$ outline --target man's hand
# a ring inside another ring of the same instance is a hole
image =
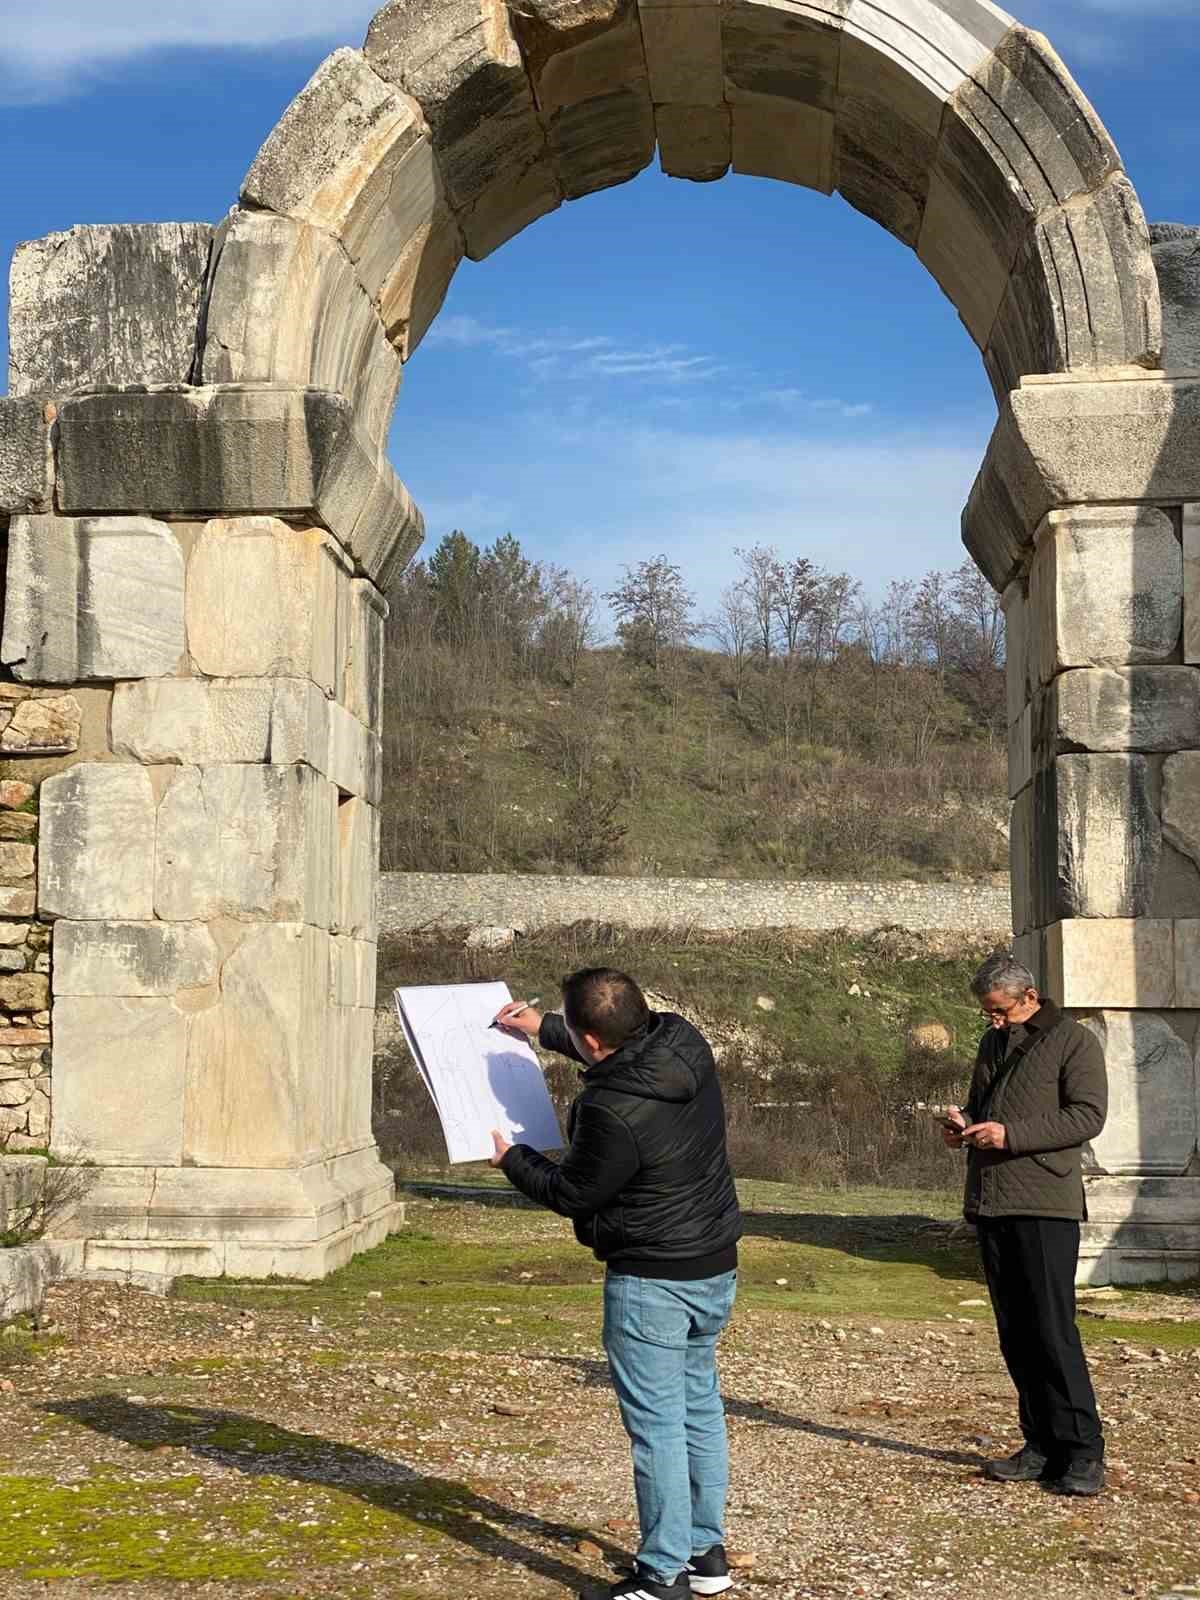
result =
[[[986,1122],[971,1125],[964,1130],[962,1137],[963,1141],[971,1140],[976,1149],[991,1149],[1002,1151],[1007,1148],[1007,1135],[1005,1126],[995,1122]]]
[[[504,1157],[512,1147],[503,1137],[499,1131],[493,1130],[492,1135],[494,1143],[494,1153],[489,1162],[493,1167],[499,1167]]]
[[[943,1141],[948,1148],[956,1150],[961,1149],[963,1144],[963,1132],[967,1126],[966,1118],[957,1106],[946,1107],[946,1117],[956,1125],[952,1127],[943,1124],[942,1131]]]
[[[543,1018],[541,1013],[523,1001],[507,1003],[498,1013],[494,1020],[494,1025],[504,1031],[520,1036],[536,1039],[540,1031]]]

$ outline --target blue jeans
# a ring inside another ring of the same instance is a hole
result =
[[[692,1557],[724,1542],[724,1521],[729,1471],[726,1427],[716,1368],[716,1344],[730,1317],[736,1293],[736,1271],[709,1279],[684,1283],[608,1274],[604,1295],[604,1342],[624,1424],[631,1441],[641,1537],[638,1559],[644,1574],[672,1584]]]

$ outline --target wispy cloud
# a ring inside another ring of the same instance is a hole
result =
[[[679,394],[722,379],[717,408],[733,414],[757,413],[795,421],[823,416],[847,421],[862,419],[874,411],[870,403],[810,392],[798,386],[776,384],[753,371],[683,343],[642,344],[568,330],[534,334],[506,324],[488,324],[471,315],[451,314],[439,318],[426,338],[426,345],[468,351],[488,350],[522,365],[535,385],[548,387],[558,381],[575,388],[591,379],[599,390],[607,383],[624,382],[658,394],[657,403],[668,407],[684,404]]]
[[[317,41],[359,43],[377,6],[366,0],[267,0],[115,0],[0,0],[0,99],[10,104],[44,102],[66,98],[89,82],[134,59],[164,49],[197,48],[265,49]]]
[[[1182,22],[1194,23],[1200,15],[1198,0],[1024,0],[1024,4],[1010,4],[1008,8],[1016,11],[1019,20],[1044,32],[1067,60],[1101,68],[1120,62],[1127,71],[1139,58],[1128,54],[1131,34],[1159,24]]]

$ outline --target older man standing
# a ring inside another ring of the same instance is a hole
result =
[[[988,1462],[985,1475],[999,1482],[1043,1481],[1060,1494],[1084,1496],[1098,1495],[1104,1484],[1104,1439],[1086,1359],[1076,1325],[1075,1280],[1085,1205],[1081,1147],[1102,1132],[1107,1112],[1107,1071],[1098,1039],[1040,996],[1031,972],[1006,955],[985,961],[971,987],[991,1025],[981,1041],[966,1110],[952,1109],[944,1138],[950,1148],[968,1148],[965,1214],[976,1226],[1004,1359],[1018,1392],[1024,1445],[1013,1457]]]

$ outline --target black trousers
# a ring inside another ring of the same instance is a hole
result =
[[[978,1220],[978,1232],[984,1269],[996,1319],[1002,1353],[1019,1396],[1021,1426],[1027,1443],[1046,1455],[1054,1465],[1104,1459],[1104,1439],[1089,1371],[1076,1324],[1075,1278],[1080,1244],[1079,1223],[1053,1218],[1020,1217]]]

